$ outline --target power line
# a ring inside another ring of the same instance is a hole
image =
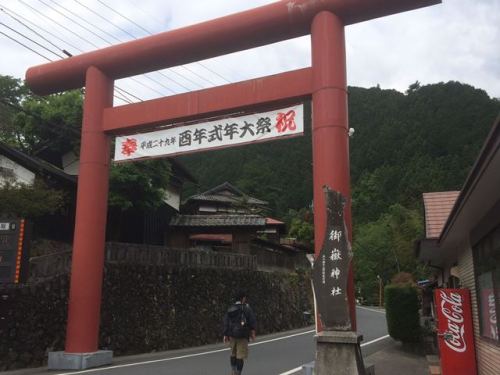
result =
[[[130,96],[142,102],[143,100],[135,95],[127,91],[122,88],[118,87],[115,84],[115,89],[121,92],[123,96],[125,94]]]
[[[60,135],[58,131],[56,130],[58,126],[50,122],[45,121],[41,116],[20,106],[10,102],[2,98],[0,98],[0,103],[1,103],[12,108],[24,113],[34,118],[40,122],[39,125],[45,126],[47,129],[55,134]],[[80,135],[80,131],[74,128],[70,127],[69,126],[69,131],[77,135]]]
[[[145,32],[150,35],[152,35],[152,33],[131,19],[117,11],[100,0],[97,0],[98,2],[114,13],[125,19],[144,31]]]
[[[30,27],[28,26],[18,19],[21,19],[28,23],[34,27],[36,27],[44,32],[49,35],[63,43],[75,49],[80,52],[84,52],[83,50],[70,43],[69,42],[62,39],[60,37],[44,28],[38,24],[35,23],[26,18],[3,5],[0,4],[1,10],[10,17],[15,19],[24,26],[28,28]],[[15,14],[17,18],[11,15],[8,14],[10,13]],[[59,47],[56,48],[59,49]]]
[[[56,21],[51,17],[41,12],[40,12],[35,8],[28,4],[24,1],[23,0],[19,0],[20,3],[32,10],[35,14],[39,14],[45,18],[56,24],[60,27],[72,34],[76,36],[78,38],[82,40],[96,48],[99,48],[99,46],[90,41],[87,40],[77,33]]]
[[[84,51],[78,47],[60,38],[60,37],[44,28],[38,24],[35,23],[26,18],[12,10],[0,4],[1,8],[2,6],[2,11],[8,15],[7,11],[13,14],[19,18],[30,24],[35,27],[43,31],[47,34],[53,37],[61,42],[66,44],[78,51],[83,53]],[[24,25],[24,23],[23,22],[18,20],[18,22]],[[39,19],[41,18],[38,13],[35,15],[39,17]]]
[[[51,59],[43,55],[37,51],[24,44],[16,39],[1,31],[0,30],[0,34],[1,34],[20,45],[29,50],[35,53],[45,59],[49,61],[53,61]]]
[[[111,20],[107,19],[97,12],[95,11],[91,8],[84,4],[83,4],[78,0],[72,0],[74,1],[82,7],[86,9],[108,23],[109,23],[132,38],[135,39],[137,38],[132,34],[127,31],[114,23],[113,23],[109,21]]]
[[[127,98],[126,94],[137,99],[137,100],[142,101],[142,99],[115,85],[115,89],[119,91],[121,91],[121,95],[122,97],[116,97],[119,99],[128,103],[129,103],[133,102],[131,100]],[[46,16],[42,13],[38,13],[34,8],[25,3],[24,1],[20,0],[21,3],[29,8],[33,11],[37,12],[36,14],[40,14],[47,18],[57,25],[65,29],[67,29],[67,28],[56,21],[55,21],[50,17]],[[80,39],[84,40],[90,44],[93,44],[84,38],[80,37]],[[43,48],[55,54],[55,53],[46,47],[44,46]],[[55,47],[62,51],[66,51],[58,47]],[[62,58],[61,56],[56,54],[57,56]],[[78,36],[76,33],[72,32],[74,34]],[[54,46],[56,44],[50,43]],[[53,60],[47,59],[51,62]],[[123,97],[126,98],[126,100],[123,99]],[[27,48],[31,50],[33,49],[29,48]],[[64,53],[68,54],[67,52]]]
[[[0,34],[1,34],[25,48],[31,51],[44,58],[50,62],[54,61],[53,60],[40,53],[34,49],[25,44],[21,42],[17,39],[1,31],[0,30]],[[58,56],[62,59],[62,57],[51,50],[45,46],[44,46],[14,29],[8,26],[1,22],[0,24],[6,27],[12,31],[22,36],[33,43]],[[120,90],[136,98],[141,101],[143,101],[134,95],[129,93],[121,88],[115,86],[115,89]],[[131,104],[131,100],[124,100],[125,101]],[[120,96],[116,98],[123,100]],[[123,97],[123,92],[122,95]]]
[[[74,18],[75,17],[83,21],[92,27],[99,29],[99,27],[92,23],[86,20],[80,16],[69,10],[65,7],[57,3],[56,4],[58,7],[73,15],[73,17],[69,17],[54,7],[48,4],[43,0],[38,0],[38,1],[59,14],[71,22],[75,23],[83,29],[102,40],[109,45],[113,45],[113,43],[107,39],[103,37],[94,31],[85,26]],[[173,90],[161,83],[145,75],[146,78],[168,90],[168,91],[174,94],[176,93]],[[165,94],[155,90],[149,86],[142,83],[136,79],[132,79],[136,82],[143,85],[145,87],[150,89],[163,96]],[[188,88],[172,80],[173,82],[186,89],[189,90]],[[119,42],[121,42],[121,40],[113,36],[113,38]],[[90,43],[86,38],[80,37],[85,40]]]
[[[105,18],[96,11],[77,0],[73,0],[78,4],[84,8],[88,11],[96,15],[100,18],[104,20],[118,29],[124,32],[128,35],[134,39],[138,39],[135,36],[119,26]],[[170,81],[186,90],[192,90],[181,83],[162,73],[158,71],[156,73],[162,76]],[[176,93],[170,89],[170,88],[155,80],[151,78],[147,73],[143,75],[148,79],[156,83],[173,93]],[[198,85],[197,83],[188,79],[176,72],[173,73],[188,81],[196,85]],[[83,19],[87,23],[95,27],[95,25],[84,19],[80,16],[76,15],[78,17]],[[151,89],[161,95],[165,95],[164,94],[155,90],[149,86],[147,87]],[[120,42],[125,42],[118,38],[114,37],[114,39]],[[66,8],[59,4],[58,5],[62,8],[67,10]],[[51,0],[49,1],[55,1]]]
[[[132,23],[143,30],[144,31],[149,35],[153,35],[154,34],[150,31],[141,26],[134,21],[129,18],[106,4],[101,0],[97,0],[98,2],[116,14]],[[230,83],[228,80],[218,73],[209,68],[205,65],[200,62],[195,63],[201,66],[208,71],[216,75],[224,80],[225,82]],[[183,66],[180,67],[182,67],[194,74],[200,78],[205,80],[214,85],[218,85],[217,84],[200,75],[197,73],[190,70]],[[137,6],[134,7],[138,8]]]
[[[5,13],[8,17],[12,18],[12,19],[26,28],[39,37],[47,42],[53,46],[57,49],[59,49],[59,47],[54,44],[49,40],[29,26],[24,23],[16,17],[12,15],[6,11],[2,8],[0,8],[1,11]]]
[[[108,35],[109,36],[115,40],[119,42],[120,42],[120,39],[119,39],[113,35],[114,34],[109,33],[98,26],[89,22],[84,18],[80,17],[80,16],[69,9],[58,3],[54,0],[50,0],[52,3],[58,6],[66,11],[71,14],[77,17],[82,19],[84,21],[97,29],[104,34]],[[88,31],[91,31],[89,30],[85,29]],[[106,21],[109,22],[109,21],[110,20]]]
[[[41,44],[22,33],[14,29],[2,22],[0,22],[0,25],[3,26],[8,29],[26,39],[49,52],[57,56],[58,57],[62,58],[62,57],[45,46]]]

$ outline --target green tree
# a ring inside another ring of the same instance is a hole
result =
[[[40,217],[47,214],[53,214],[60,210],[66,202],[66,197],[64,192],[60,190],[47,187],[43,182],[37,180],[33,185],[6,183],[0,186],[0,213],[11,216],[24,217],[32,219]]]
[[[314,230],[313,215],[310,209],[303,208],[299,210],[290,209],[285,219],[288,225],[288,236],[296,239],[300,242],[311,246],[311,248],[314,243]]]
[[[26,96],[28,91],[21,81],[12,77],[0,75],[0,140],[14,146],[21,141],[20,134],[14,125],[15,116],[21,103]]]
[[[112,166],[110,173],[110,182],[109,205],[120,210],[126,210],[130,208],[134,208],[144,210],[157,207],[163,202],[170,177],[171,169],[169,161],[165,159],[154,160],[131,163],[119,164]]]
[[[376,303],[378,294],[378,276],[385,282],[391,279],[393,275],[402,271],[411,273],[417,278],[424,276],[426,271],[424,267],[418,264],[413,252],[415,240],[423,235],[423,219],[419,211],[408,209],[398,204],[390,206],[387,213],[380,216],[378,220],[360,225],[354,233],[354,256],[357,286],[363,299],[371,303]]]
[[[4,129],[0,133],[0,138],[6,141],[30,155],[35,155],[61,168],[61,156],[71,151],[79,155],[81,131],[83,96],[81,91],[77,90],[41,97],[28,95],[26,90],[19,80],[15,80],[8,77],[0,77],[0,93],[5,102],[16,104],[7,108],[11,111],[11,124],[8,130]],[[112,165],[110,172],[110,185],[109,202],[110,206],[124,210],[131,208],[145,209],[159,206],[163,201],[170,176],[170,163],[166,160],[151,160],[151,161]]]
[[[57,165],[60,163],[60,157],[64,154],[70,151],[78,152],[79,148],[83,98],[81,91],[75,90],[59,94],[50,95],[45,97],[31,96],[25,99],[22,103],[22,110],[17,112],[15,119],[15,125],[17,130],[21,135],[19,138],[18,146],[26,152],[32,154],[40,154],[44,159]]]

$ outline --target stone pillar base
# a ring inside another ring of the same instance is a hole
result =
[[[85,353],[67,353],[63,351],[55,352],[49,352],[48,359],[48,370],[80,370],[107,365],[112,363],[113,352],[108,350],[102,350],[100,351]]]
[[[360,343],[363,337],[352,331],[327,331],[316,334],[316,357],[313,375],[366,375],[366,373],[361,352]]]

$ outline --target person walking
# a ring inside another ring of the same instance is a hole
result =
[[[239,291],[235,296],[235,301],[228,309],[224,316],[224,326],[223,339],[224,343],[228,343],[231,350],[230,361],[232,371],[232,375],[240,375],[242,372],[244,361],[248,356],[248,344],[250,339],[255,340],[256,334],[256,319],[254,314],[247,302],[247,294],[243,291]]]

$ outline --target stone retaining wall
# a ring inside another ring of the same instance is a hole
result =
[[[311,309],[311,290],[309,278],[303,274],[270,273],[257,271],[202,268],[178,268],[118,263],[106,265],[103,290],[103,302],[101,314],[100,349],[112,349],[118,355],[157,351],[221,342],[222,317],[231,299],[231,294],[238,288],[245,288],[250,296],[250,303],[258,318],[258,335],[300,327],[304,325],[303,312]],[[0,370],[44,365],[49,351],[63,350],[67,311],[68,275],[61,275],[27,285],[0,289]]]

